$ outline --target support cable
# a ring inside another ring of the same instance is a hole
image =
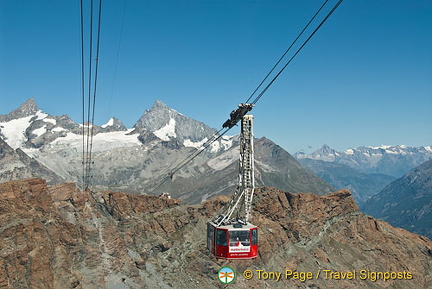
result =
[[[122,43],[124,26],[124,21],[126,12],[126,8],[127,0],[124,0],[123,10],[121,23],[119,41],[117,49],[115,65],[112,84],[110,97],[108,105],[108,117],[110,116],[111,108],[114,92],[115,85],[116,81],[120,52]]]
[[[258,86],[250,96],[244,103],[248,103],[262,85],[267,79],[282,60],[291,49],[297,41],[303,34],[304,32],[309,26],[324,7],[327,4],[328,0],[326,0],[322,5],[317,11],[307,24],[302,30],[291,44],[280,58],[268,73]]]
[[[86,158],[85,145],[85,129],[84,125],[85,121],[85,73],[84,50],[84,30],[83,7],[83,0],[80,0],[80,23],[81,45],[81,83],[82,105],[82,125],[83,123],[82,130],[82,186],[85,187],[86,180],[85,179],[85,162]]]
[[[89,35],[90,33],[89,40],[89,64],[88,87],[88,93],[87,98],[88,96],[87,119],[87,131],[86,154],[86,170],[85,177],[86,181],[85,186],[86,190],[89,184],[90,172],[90,165],[91,157],[89,153],[90,149],[89,150],[90,140],[90,124],[91,102],[91,93],[92,71],[92,64],[93,36],[93,0],[90,0],[90,26]]]
[[[99,58],[101,31],[101,22],[102,0],[99,0],[99,4],[97,24],[97,37],[94,41],[93,27],[94,7],[94,1],[90,0],[89,16],[88,45],[88,60],[85,56],[85,48],[84,17],[84,9],[83,0],[80,0],[80,19],[81,41],[81,82],[82,104],[82,130],[83,160],[82,162],[83,166],[82,170],[83,188],[87,189],[90,183],[92,160],[92,154],[94,130],[94,124],[96,100],[98,75],[99,71]],[[93,42],[96,41],[96,52],[95,50],[96,59],[93,60]],[[93,61],[96,60],[95,70],[93,73]]]
[[[339,6],[343,1],[344,0],[339,0],[332,9],[327,15],[315,29],[312,33],[304,42],[301,46],[294,54],[289,60],[282,68],[279,72],[263,90],[258,96],[252,103],[252,104],[256,104],[259,100],[274,82],[297,55],[320,28],[333,13]]]
[[[95,106],[96,102],[97,82],[98,78],[99,56],[100,41],[101,29],[101,16],[102,0],[99,1],[98,23],[98,30],[96,48],[96,60],[94,81],[93,90],[94,88],[93,97],[92,115],[92,119],[91,121],[92,125],[90,139],[90,145],[89,154],[90,158],[89,169],[89,175],[91,172],[91,164],[92,166],[93,162],[91,159],[92,149],[93,145],[94,127]]]

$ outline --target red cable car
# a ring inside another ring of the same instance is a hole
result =
[[[249,223],[245,224],[238,223],[218,226],[213,222],[209,222],[207,225],[207,242],[209,251],[214,254],[217,258],[230,259],[253,259],[258,257],[258,227]]]

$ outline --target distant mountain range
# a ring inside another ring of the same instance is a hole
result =
[[[432,146],[410,147],[404,145],[369,147],[362,146],[362,147],[346,149],[345,151],[338,152],[326,145],[323,146],[311,154],[306,154],[302,152],[294,154],[295,158],[299,160],[304,159],[317,160],[332,163],[346,165],[360,172],[367,174],[382,174],[399,178],[407,172],[417,166],[432,158]]]
[[[159,194],[166,191],[191,203],[201,202],[212,196],[233,192],[237,182],[239,152],[238,147],[238,136],[223,136],[208,149],[176,174],[173,179],[166,182],[155,191],[155,187],[167,176],[171,168],[183,160],[186,156],[195,151],[217,132],[203,123],[189,118],[170,108],[160,101],[156,101],[152,107],[145,111],[143,115],[131,129],[127,129],[119,120],[113,118],[101,126],[94,125],[92,185],[100,189],[120,190],[137,194],[146,193]],[[0,116],[0,136],[14,150],[21,150],[62,179],[80,183],[82,178],[82,145],[83,129],[92,124],[78,124],[66,115],[60,116],[52,116],[40,110],[37,106],[35,100],[31,98],[17,109],[6,115]],[[296,160],[280,147],[267,139],[256,139],[255,149],[256,159],[256,178],[258,186],[268,185],[293,192],[313,192],[319,194],[327,194],[335,189],[300,166]],[[25,177],[15,173],[14,178],[19,179]],[[50,181],[56,179],[49,176],[42,176]]]
[[[301,164],[336,188],[340,189],[347,188],[352,192],[354,197],[361,208],[368,199],[380,192],[383,188],[396,179],[415,167],[428,160],[432,159],[432,149],[430,146],[416,147],[409,147],[402,145],[393,146],[365,147],[353,148],[340,152],[336,151],[325,144],[321,148],[310,154],[300,153],[296,153],[294,156]]]

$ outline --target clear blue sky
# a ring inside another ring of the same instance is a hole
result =
[[[253,112],[255,116],[255,135],[268,137],[292,153],[300,150],[311,151],[325,143],[339,150],[363,145],[402,144],[413,146],[432,145],[432,0],[403,1],[393,0],[345,0],[258,103]],[[157,98],[185,115],[219,128],[239,102],[244,102],[307,22],[323,1],[313,0],[283,0],[271,1],[257,0],[169,1],[125,0],[103,0],[100,65],[95,124],[103,124],[112,116],[119,118],[130,128]],[[53,115],[69,114],[78,123],[81,118],[79,1],[37,0],[0,0],[0,114],[6,114],[33,96],[42,110]]]

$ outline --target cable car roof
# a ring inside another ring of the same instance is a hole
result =
[[[232,231],[239,230],[249,230],[257,228],[257,226],[250,223],[244,224],[237,223],[233,223],[225,225],[215,226],[217,225],[213,222],[210,222],[213,226],[218,228],[219,229],[226,229]]]

